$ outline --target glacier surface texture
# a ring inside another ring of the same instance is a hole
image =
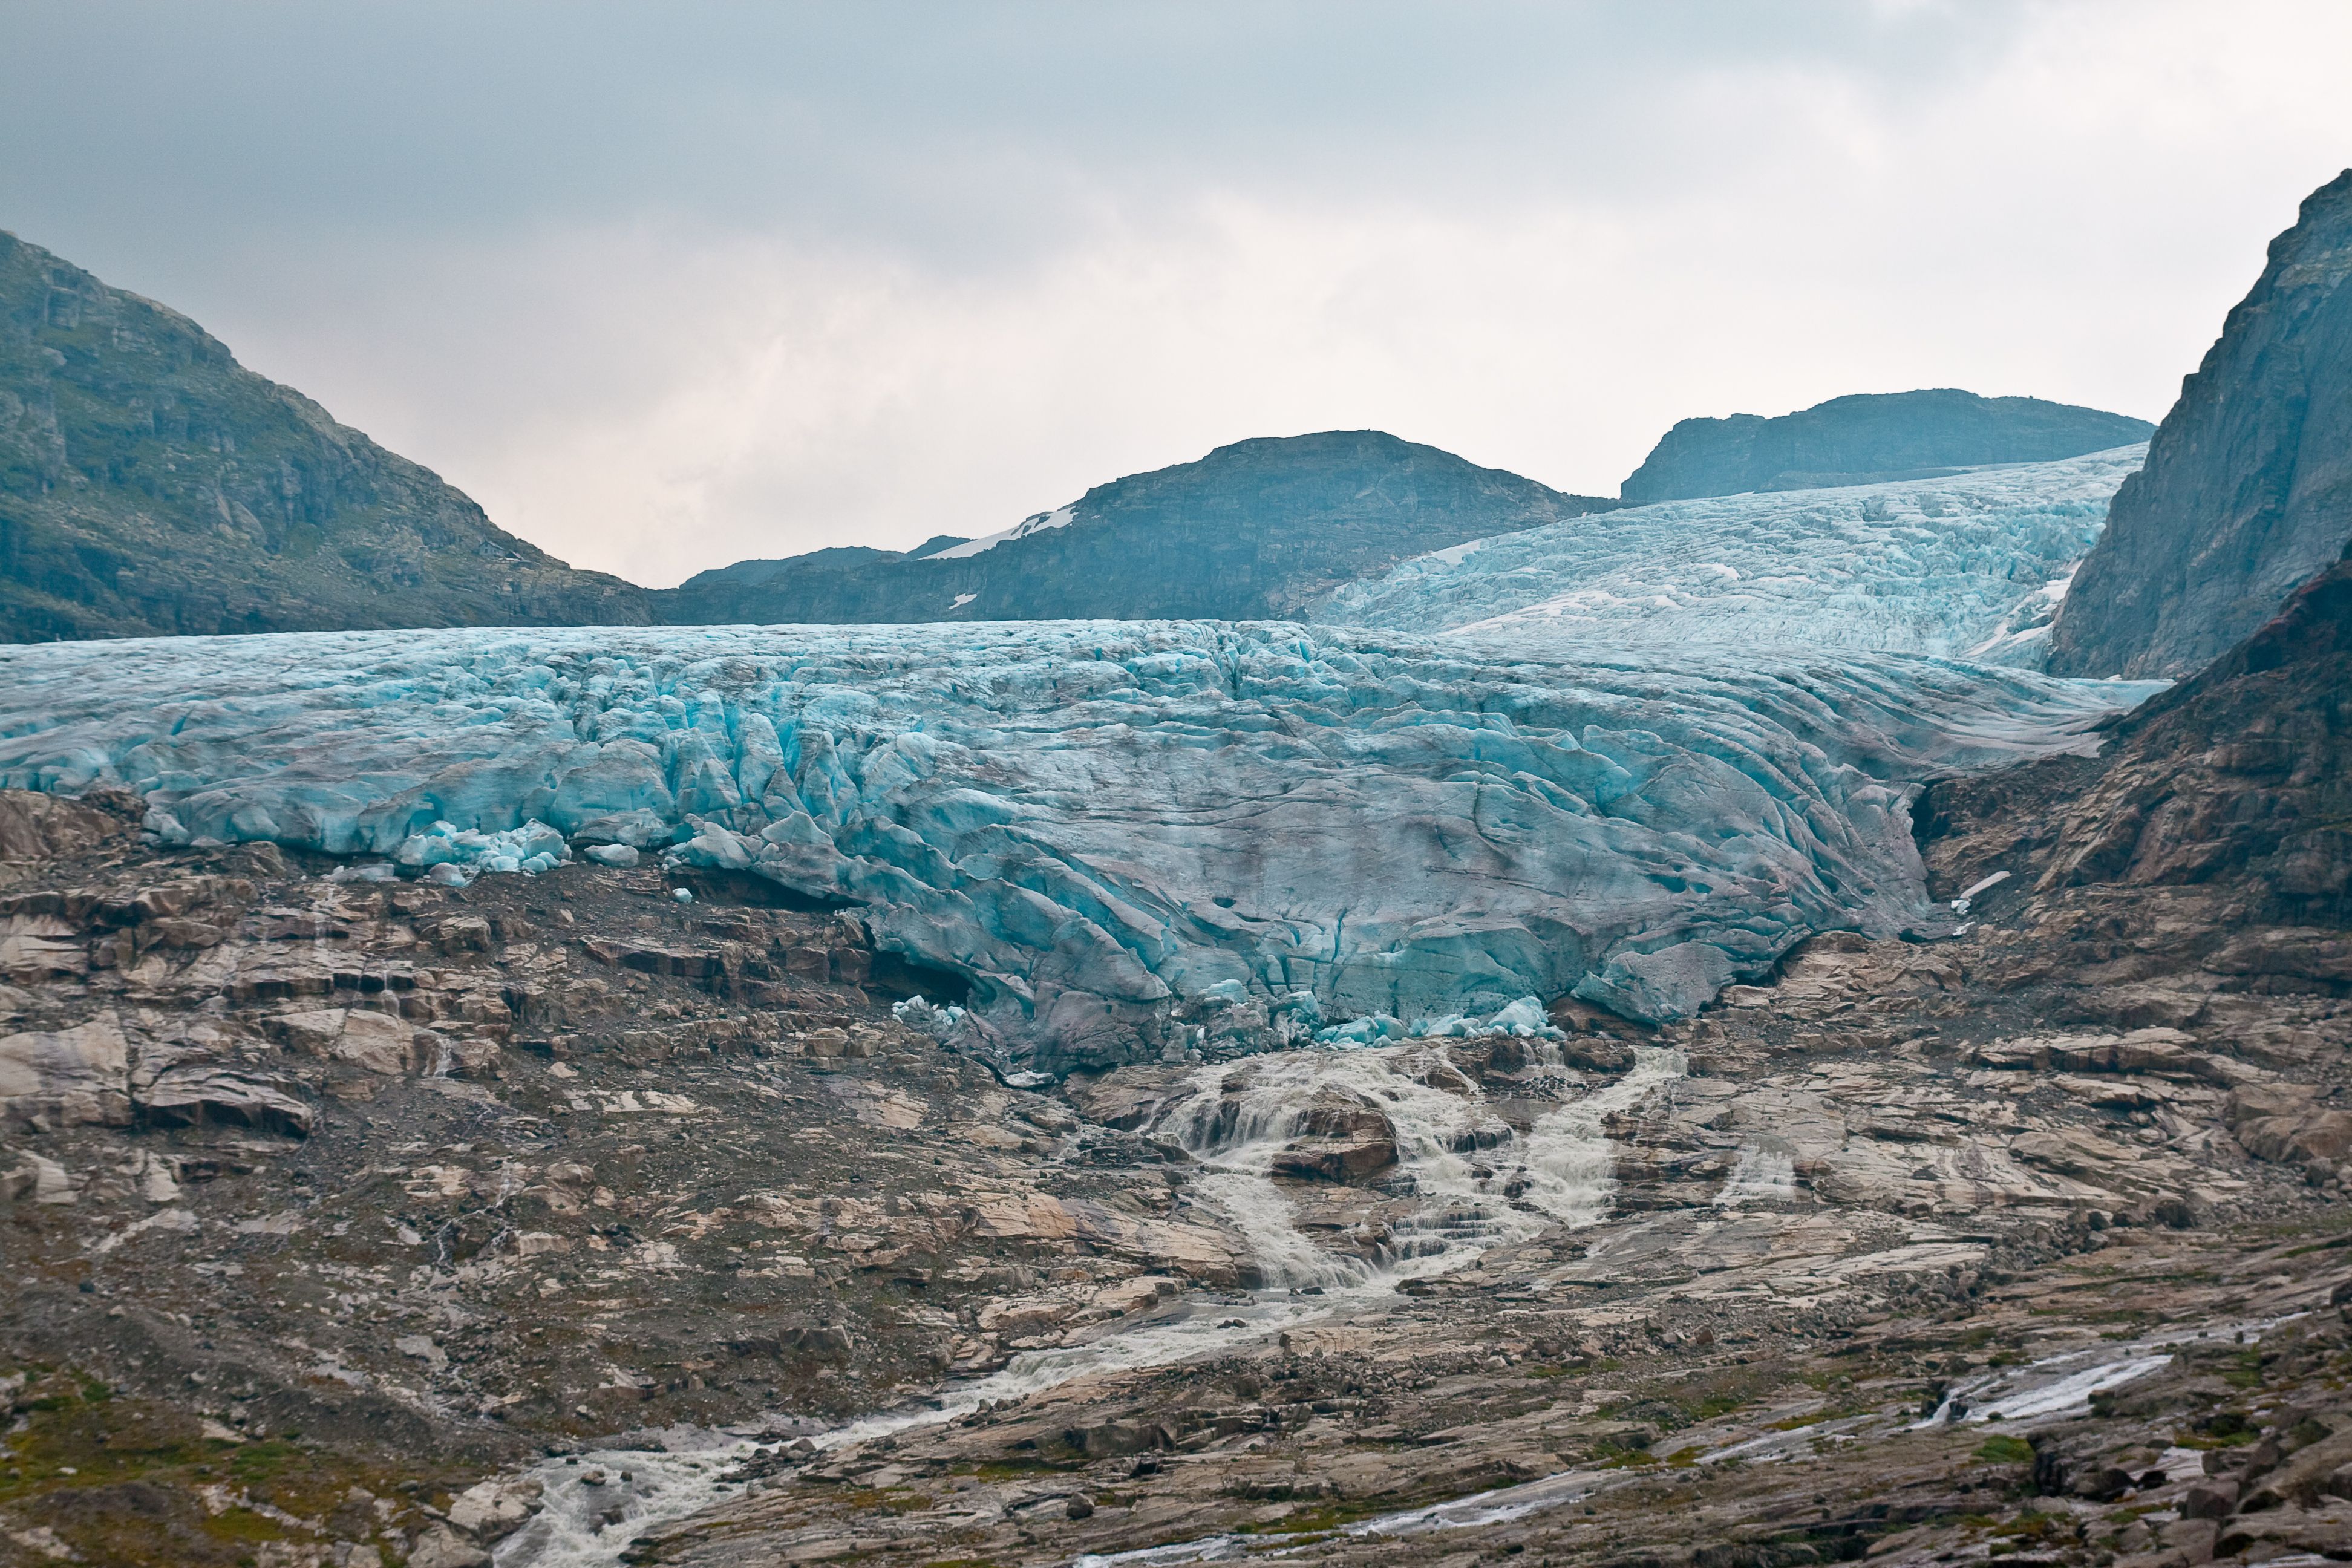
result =
[[[1423,632],[1523,626],[1621,647],[1774,647],[1945,655],[2039,669],[2049,626],[2072,574],[2104,527],[2110,497],[2146,456],[2145,443],[2062,461],[1979,468],[1937,479],[1668,502],[1581,517],[1414,558],[1381,578],[1345,586],[1317,617],[1322,621]]]
[[[1680,1016],[1819,929],[1892,931],[1931,921],[1905,807],[1911,780],[2088,743],[2082,727],[2150,687],[2077,683],[1923,658],[1612,655],[1520,636],[1429,637],[1275,623],[1066,623],[908,626],[403,631],[37,645],[0,649],[0,784],[68,792],[115,783],[147,795],[150,829],[167,842],[257,840],[428,867],[466,841],[540,869],[568,839],[758,873],[801,893],[857,904],[879,948],[966,978],[974,1041],[1009,1070],[1060,1070],[1202,1042],[1204,1019],[1296,1007],[1333,1019],[1476,1015],[1570,991],[1639,1017]]]

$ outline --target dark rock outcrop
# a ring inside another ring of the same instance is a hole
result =
[[[1776,419],[1751,415],[1680,420],[1621,487],[1622,500],[1633,504],[1725,494],[1829,487],[1931,477],[1979,464],[2051,461],[2146,440],[2154,426],[2137,418],[2027,397],[1988,398],[1953,388],[1895,394],[1847,395]]]
[[[1618,503],[1557,492],[1537,482],[1372,430],[1248,440],[1217,449],[1200,460],[1100,485],[1059,512],[1037,514],[982,550],[934,538],[909,554],[858,549],[826,550],[782,560],[747,562],[697,575],[677,589],[655,595],[660,619],[671,624],[895,622],[1081,618],[1296,618],[1344,584],[1428,551],[1607,509]]]
[[[2176,886],[2224,879],[2248,910],[2263,919],[2337,928],[2352,922],[2352,555],[2298,589],[2279,616],[2201,673],[2116,722],[2112,761],[2102,777],[2069,811],[2045,885],[2054,887],[2102,881]],[[2218,953],[2207,965],[2236,973],[2299,973],[2313,980],[2352,982],[2352,949],[2319,942]]]
[[[2109,526],[2076,578],[2053,633],[2048,669],[2064,675],[2179,676],[2197,669],[2263,625],[2296,586],[2336,557],[2352,536],[2352,170],[2305,199],[2296,226],[2273,240],[2262,279],[2226,319],[2221,334],[2153,438],[2145,468],[2126,481],[2112,503]]]
[[[643,591],[616,578],[574,570],[491,524],[478,506],[428,470],[379,447],[299,394],[238,366],[226,347],[179,313],[106,284],[41,248],[0,232],[0,640],[16,642],[154,635],[499,624],[644,624]]]

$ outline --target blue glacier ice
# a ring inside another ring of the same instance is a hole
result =
[[[1595,514],[1440,551],[1402,563],[1384,577],[1348,584],[1318,615],[1319,621],[1423,632],[1518,626],[1616,647],[1840,649],[1951,656],[2038,669],[2049,626],[2073,573],[2104,527],[2109,498],[2147,453],[2142,444],[2061,461],[1976,468],[1938,479],[1681,500]]]
[[[1262,1026],[1297,1037],[1352,1019],[1492,1019],[1526,997],[1574,993],[1640,1018],[1680,1017],[1816,930],[1934,930],[1906,808],[1919,778],[2091,744],[2084,727],[2151,687],[2063,681],[1937,658],[1604,650],[1521,632],[1414,637],[1381,630],[1264,623],[1045,623],[844,627],[472,629],[141,640],[0,647],[0,784],[72,792],[104,782],[144,794],[150,831],[168,844],[258,839],[420,868],[542,869],[593,845],[756,873],[804,894],[855,904],[879,947],[966,981],[969,1009],[953,1026],[1010,1072],[1131,1059]]]

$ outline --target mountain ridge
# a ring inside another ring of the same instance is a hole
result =
[[[1695,417],[1677,421],[1621,487],[1621,499],[1637,504],[1748,492],[1801,489],[1945,477],[1961,468],[1995,464],[2054,461],[2147,440],[2156,426],[2130,416],[2032,397],[1983,397],[1954,387],[1898,393],[1846,395],[1776,418],[1741,413],[1719,418]]]
[[[602,574],[581,572],[491,523],[478,505],[434,473],[340,423],[313,400],[244,368],[222,342],[182,313],[104,282],[37,246],[0,231],[0,638],[16,642],[98,637],[488,624],[641,624],[648,618],[641,588]]]
[[[1097,484],[1075,501],[982,538],[942,544],[938,537],[908,553],[837,549],[712,569],[654,599],[667,624],[722,624],[762,621],[828,624],[1087,618],[1265,619],[1297,617],[1348,583],[1432,550],[1615,508],[1617,501],[1573,495],[1381,431],[1358,430],[1250,438],[1218,447],[1199,459]]]

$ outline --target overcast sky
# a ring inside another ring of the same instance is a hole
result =
[[[2005,0],[1569,4],[1192,3],[698,5],[0,3],[0,226],[195,317],[242,359],[467,489],[503,525],[568,559],[659,586],[737,558],[992,531],[1108,480],[1251,436],[1376,426],[1578,492],[1611,494],[1667,425],[1688,415],[1777,414],[1841,394],[1952,384],[2160,416],[2304,195],[2352,161],[2352,6],[2335,0],[2010,4]]]

